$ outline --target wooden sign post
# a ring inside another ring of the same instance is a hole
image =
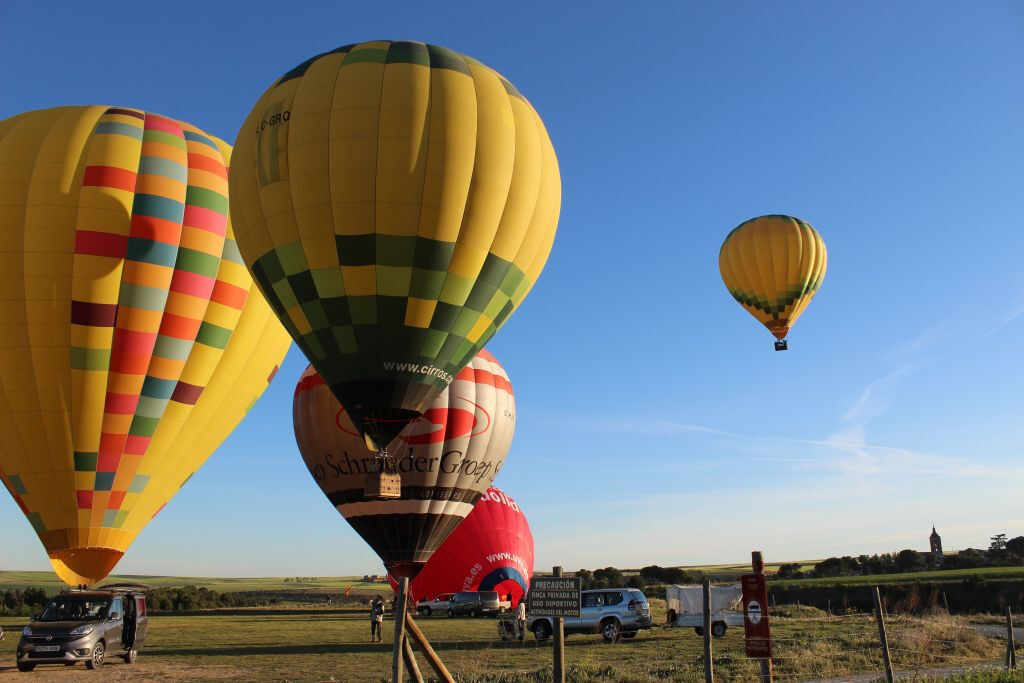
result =
[[[551,578],[540,577],[532,579],[528,600],[528,608],[531,616],[542,616],[551,617],[553,624],[554,647],[553,660],[553,683],[565,683],[564,638],[564,617],[579,617],[581,605],[581,581],[579,577],[563,578],[561,566],[554,566]]]
[[[773,682],[772,659],[772,644],[770,631],[766,582],[762,552],[752,551],[752,574],[746,574],[741,577],[742,597],[744,612],[744,624],[747,656],[758,659],[760,663],[760,679],[762,683],[769,683]]]

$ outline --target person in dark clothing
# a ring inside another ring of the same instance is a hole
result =
[[[382,597],[378,595],[371,604],[371,609],[370,613],[371,621],[371,642],[375,641],[380,642],[381,638],[384,609],[384,605]]]

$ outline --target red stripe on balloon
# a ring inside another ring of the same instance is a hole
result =
[[[137,174],[133,171],[111,166],[96,165],[86,167],[83,178],[82,186],[95,186],[113,188],[135,193]]]
[[[226,216],[215,211],[195,205],[186,205],[183,220],[183,225],[204,230],[223,236],[226,232],[227,220]]]
[[[227,180],[227,169],[222,163],[211,157],[201,154],[190,153],[188,156],[188,165],[190,169],[199,169],[213,173]]]
[[[77,505],[78,509],[91,509],[92,505],[93,497],[94,492],[89,490],[76,490]]]
[[[182,270],[177,270],[174,274],[169,290],[205,299],[209,299],[215,285],[215,280],[210,277]]]
[[[104,410],[109,413],[125,415],[126,414],[134,414],[138,403],[139,395],[132,395],[112,393],[107,393]]]
[[[124,235],[77,229],[75,235],[75,253],[124,259],[127,249],[128,237]]]
[[[249,294],[248,290],[231,284],[224,281],[217,281],[210,296],[211,301],[224,305],[236,310],[242,310]]]

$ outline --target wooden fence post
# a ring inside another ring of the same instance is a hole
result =
[[[409,583],[408,577],[400,577],[398,584],[398,593],[395,605],[395,624],[393,648],[392,677],[393,683],[402,683],[404,675],[404,649],[407,599]]]
[[[711,623],[711,602],[710,579],[706,577],[703,582],[703,624],[704,658],[705,683],[714,683]]]
[[[565,683],[564,640],[564,621],[562,617],[555,617],[554,622],[553,683]],[[562,566],[555,566],[552,573],[554,577],[562,577]]]
[[[1013,627],[1012,611],[1010,606],[1007,606],[1006,611],[1007,639],[1006,669],[1010,670],[1016,668],[1015,641]]]
[[[416,641],[428,662],[438,675],[439,679],[445,683],[454,683],[454,679],[429,643],[420,629],[411,616],[407,611],[406,618],[406,625],[408,633],[407,638],[410,636]]]
[[[894,675],[891,662],[884,617],[884,613],[878,586],[873,587],[873,593],[876,610],[876,616],[885,669],[886,677],[888,683],[894,683]]]
[[[409,676],[414,683],[424,683],[424,679],[415,658],[413,650],[408,635],[403,639],[403,655],[406,668],[409,672]]]

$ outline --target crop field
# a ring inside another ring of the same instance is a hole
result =
[[[386,583],[363,582],[361,577],[264,577],[244,578],[111,575],[103,583],[114,583],[137,582],[155,588],[168,588],[190,586],[223,592],[250,591],[295,591],[299,590],[336,593],[352,586],[353,592],[392,591]],[[0,571],[0,591],[10,589],[40,588],[50,593],[59,591],[64,585],[52,571]]]
[[[201,680],[344,681],[384,681],[388,676],[393,620],[384,621],[384,643],[369,643],[368,615],[362,610],[307,606],[269,609],[227,609],[151,617],[149,637],[136,663],[130,666],[113,659],[105,668],[103,679],[169,681]],[[814,680],[881,671],[881,657],[873,618],[868,615],[830,617],[814,609],[782,606],[773,617],[773,634],[776,644],[775,673],[778,681]],[[654,629],[616,644],[604,644],[598,636],[572,635],[566,641],[566,656],[573,681],[702,681],[702,640],[690,629]],[[541,680],[551,665],[551,646],[528,639],[525,643],[498,641],[496,619],[418,618],[418,622],[459,681],[512,682]],[[981,633],[956,618],[947,617],[925,620],[894,620],[890,643],[897,671],[909,672],[996,662],[1006,650],[1004,640]],[[742,630],[730,629],[725,638],[715,640],[715,673],[718,681],[756,681],[755,664],[743,655]],[[14,652],[24,618],[0,617],[8,638],[0,643],[0,681],[20,676],[13,667]],[[41,666],[28,680],[68,680],[82,676],[81,665],[73,669]],[[664,619],[664,601],[652,600],[656,624]],[[420,667],[426,672],[426,661],[419,657]]]

